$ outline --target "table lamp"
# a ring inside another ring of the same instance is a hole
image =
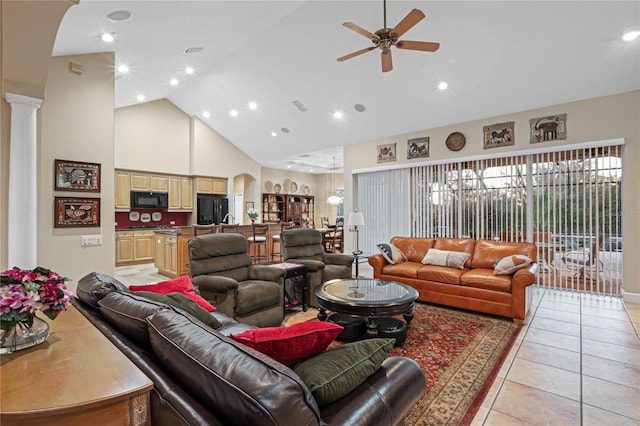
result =
[[[349,214],[347,222],[347,226],[353,226],[356,233],[356,250],[353,251],[353,254],[358,255],[363,253],[359,248],[359,235],[358,226],[364,226],[365,224],[364,217],[362,213],[356,211]]]

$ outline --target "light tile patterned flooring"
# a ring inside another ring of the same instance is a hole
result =
[[[640,425],[640,305],[586,295],[547,290],[536,286],[531,310],[516,342],[473,421],[473,425]],[[141,284],[166,280],[151,264],[116,268],[116,275],[124,284]],[[360,276],[371,276],[371,270],[368,264],[360,264]]]

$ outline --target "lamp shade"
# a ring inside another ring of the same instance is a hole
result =
[[[348,217],[347,224],[347,226],[361,226],[365,225],[364,217],[362,213],[360,212],[351,212]]]

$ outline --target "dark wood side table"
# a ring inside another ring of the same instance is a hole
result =
[[[309,288],[307,272],[307,267],[301,263],[283,262],[285,263],[270,264],[269,266],[281,268],[285,270],[285,274],[283,278],[283,286],[285,286],[285,299],[284,310],[289,309],[299,305],[293,302],[295,300],[295,282],[293,285],[293,298],[286,292],[286,280],[299,277],[302,277],[302,300],[301,302],[303,311],[306,312],[309,299]],[[291,302],[287,303],[287,298]]]

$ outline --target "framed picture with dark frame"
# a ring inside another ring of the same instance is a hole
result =
[[[55,197],[55,210],[54,228],[84,227],[100,227],[100,198],[81,198]]]
[[[72,161],[60,160],[56,159],[54,170],[54,191],[75,191],[100,192],[101,168],[99,163],[91,163]]]
[[[429,157],[429,145],[430,137],[421,137],[419,138],[409,139],[407,142],[407,159],[421,158],[425,157]]]

